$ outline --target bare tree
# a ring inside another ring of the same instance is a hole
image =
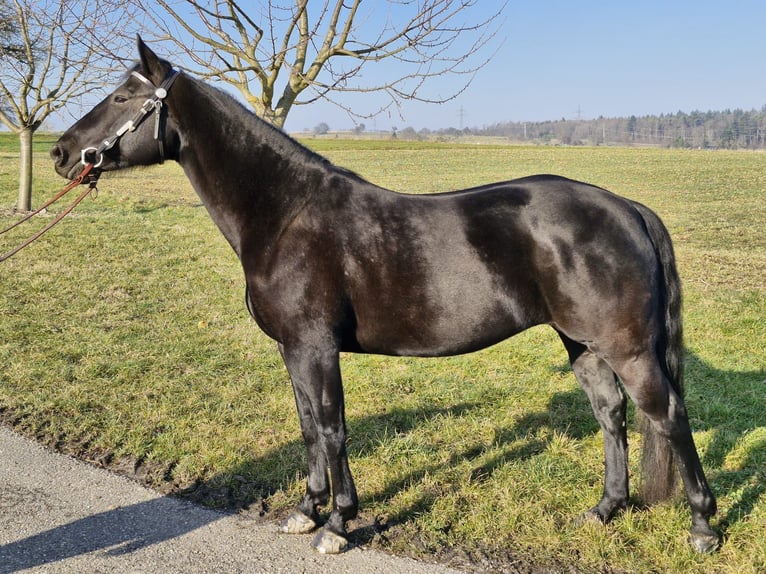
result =
[[[3,2],[0,6],[0,55],[20,58],[23,54],[23,48],[20,41],[20,36],[18,27],[14,12],[12,11],[11,6]]]
[[[77,98],[89,93],[102,84],[105,69],[97,64],[110,55],[103,44],[96,40],[96,31],[112,29],[117,3],[100,0],[83,1],[65,0],[4,0],[0,19],[3,23],[0,33],[0,122],[20,137],[20,171],[17,210],[26,211],[31,210],[32,153],[33,135],[48,117]],[[124,41],[115,37],[116,42]]]
[[[406,99],[442,103],[454,98],[467,88],[477,70],[484,66],[492,55],[505,2],[492,3],[476,0],[381,0],[362,7],[362,0],[327,0],[323,2],[303,0],[271,0],[242,4],[234,0],[159,0],[155,3],[134,0],[146,10],[160,32],[157,39],[173,43],[198,69],[194,71],[203,77],[227,82],[237,88],[258,115],[281,128],[291,108],[321,99],[329,100],[357,117],[369,117]],[[341,102],[338,95],[349,92],[383,92],[389,96],[386,104],[369,114],[361,114]],[[426,85],[446,75],[459,75],[463,78],[445,94],[426,93]],[[370,67],[386,61],[393,65]]]

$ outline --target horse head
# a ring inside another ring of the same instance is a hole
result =
[[[57,173],[71,179],[77,176],[84,164],[92,164],[92,174],[117,170],[133,166],[160,164],[164,159],[177,157],[179,139],[171,117],[167,113],[165,103],[170,87],[178,74],[167,61],[161,59],[138,37],[138,48],[140,59],[127,73],[123,82],[108,96],[64,133],[50,151]]]

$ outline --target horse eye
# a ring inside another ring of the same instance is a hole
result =
[[[121,95],[115,95],[113,99],[115,103],[119,104],[124,103],[128,101],[128,97]]]

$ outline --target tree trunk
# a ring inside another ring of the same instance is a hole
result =
[[[283,108],[279,108],[275,110],[269,108],[265,108],[260,116],[263,120],[280,129],[283,129],[286,118],[286,114],[288,110]]]
[[[32,145],[34,129],[26,126],[19,131],[20,151],[20,164],[19,187],[18,201],[16,207],[17,211],[31,211],[32,179],[32,161],[33,157],[32,150]]]

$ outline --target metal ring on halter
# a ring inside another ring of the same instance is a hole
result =
[[[87,153],[91,151],[98,152],[98,148],[94,147],[89,147],[81,150],[81,164],[86,165],[93,162],[87,161],[85,157]],[[93,164],[93,167],[96,168],[100,166],[103,162],[104,158],[103,153],[99,153],[99,159],[97,163]]]

